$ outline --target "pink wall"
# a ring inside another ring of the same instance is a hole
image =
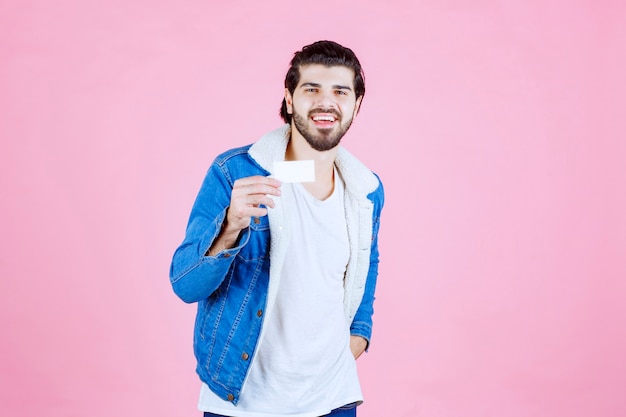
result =
[[[383,176],[388,194],[381,237],[382,260],[372,350],[358,362],[366,398],[360,417],[626,416],[626,311],[625,128],[626,16],[621,1],[347,1],[330,3],[244,2],[113,0],[105,2],[72,0],[0,1],[0,187],[1,195],[0,416],[194,416],[198,387],[190,343],[195,307],[180,302],[171,291],[167,275],[171,254],[181,240],[190,208],[208,164],[219,151],[252,141],[277,124],[283,77],[292,53],[306,43],[326,37],[353,47],[365,65],[368,88],[362,111],[344,144]]]

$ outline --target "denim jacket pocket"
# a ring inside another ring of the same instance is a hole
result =
[[[260,217],[253,217],[250,222],[249,231],[250,235],[248,241],[238,254],[238,257],[245,262],[252,261],[269,257],[270,235],[269,222],[267,216]]]

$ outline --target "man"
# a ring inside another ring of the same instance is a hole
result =
[[[263,137],[254,144],[228,151],[217,157],[209,169],[191,213],[184,241],[174,254],[170,274],[174,292],[186,302],[199,302],[194,334],[194,350],[197,360],[197,372],[203,382],[198,407],[208,416],[236,416],[259,417],[287,416],[314,417],[323,415],[354,416],[362,398],[355,361],[367,348],[371,334],[374,295],[378,266],[377,234],[384,197],[382,185],[377,176],[338,144],[358,112],[365,92],[364,79],[359,61],[351,50],[333,42],[321,41],[307,46],[295,54],[286,76],[281,115],[287,124]],[[314,182],[283,183],[272,176],[275,161],[306,161],[314,162]]]

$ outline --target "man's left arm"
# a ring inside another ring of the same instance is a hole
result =
[[[372,230],[372,239],[370,251],[370,260],[367,278],[364,293],[359,307],[356,313],[350,328],[350,348],[352,353],[356,359],[369,348],[372,329],[372,323],[374,296],[378,273],[379,256],[378,243],[378,233],[380,225],[380,218],[382,209],[384,202],[384,193],[382,183],[379,179],[379,188],[368,196],[374,204]]]

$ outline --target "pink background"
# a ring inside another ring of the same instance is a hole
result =
[[[191,343],[195,307],[178,300],[169,287],[168,268],[172,253],[182,239],[189,211],[208,165],[219,151],[251,142],[277,125],[283,78],[293,52],[314,40],[329,38],[353,48],[365,67],[368,89],[361,112],[344,144],[384,178],[387,195],[380,240],[382,254],[372,351],[358,361],[366,400],[360,417],[626,416],[626,185],[626,64],[626,14],[620,1],[347,1],[325,2],[256,1],[242,2],[127,0],[0,0],[0,189],[1,193],[0,416],[195,416],[198,388]]]

